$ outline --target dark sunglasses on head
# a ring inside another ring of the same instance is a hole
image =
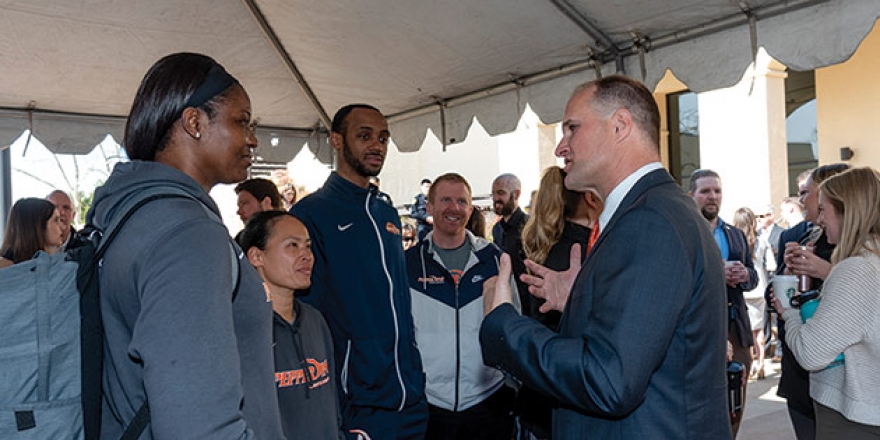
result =
[[[795,308],[799,308],[808,302],[821,296],[821,290],[816,289],[804,292],[799,295],[792,296],[790,300],[791,305]]]

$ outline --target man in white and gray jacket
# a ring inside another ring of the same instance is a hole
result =
[[[426,438],[463,439],[510,439],[514,420],[512,414],[515,391],[505,385],[502,371],[484,365],[478,339],[479,329],[483,319],[482,292],[487,281],[494,285],[501,251],[497,246],[468,232],[465,227],[473,211],[470,185],[461,175],[450,173],[436,178],[428,193],[427,210],[434,219],[434,228],[427,238],[406,252],[408,278],[411,292],[416,341],[419,347],[426,375],[426,393],[429,406],[429,420]],[[507,281],[516,292],[512,277]]]

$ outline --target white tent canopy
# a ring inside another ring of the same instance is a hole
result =
[[[48,148],[61,153],[89,152],[108,132],[121,141],[124,119],[143,73],[160,57],[178,51],[202,52],[215,58],[246,86],[261,124],[259,154],[270,161],[290,161],[306,142],[324,161],[330,158],[325,140],[328,115],[349,102],[368,102],[389,115],[394,142],[402,152],[418,150],[429,127],[446,143],[462,141],[475,116],[490,135],[513,130],[527,103],[545,123],[559,121],[567,97],[575,86],[600,74],[623,72],[654,86],[669,68],[695,92],[731,85],[739,80],[758,46],[791,69],[806,70],[846,61],[880,15],[878,0],[620,0],[609,2],[582,0],[419,0],[404,2],[393,0],[149,0],[0,0],[0,146],[8,145],[28,127]],[[279,138],[273,150],[268,139]]]

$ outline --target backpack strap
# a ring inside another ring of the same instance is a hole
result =
[[[139,409],[130,423],[124,432],[120,440],[137,440],[150,421],[150,413],[148,401],[145,401]]]
[[[105,252],[123,226],[134,213],[144,205],[155,200],[171,198],[187,198],[195,200],[205,211],[211,218],[221,224],[223,224],[222,219],[212,210],[207,205],[188,193],[181,190],[153,194],[138,201],[127,211],[119,221],[109,227],[110,233],[105,240],[101,238],[93,260],[97,263],[102,259]],[[233,287],[232,300],[236,298],[240,282],[240,260],[244,254],[239,249],[233,240],[229,239],[229,243],[232,272],[232,283]]]

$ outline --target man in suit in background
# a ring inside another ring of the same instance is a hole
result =
[[[691,174],[689,194],[693,199],[704,218],[709,222],[709,226],[725,262],[724,273],[727,286],[728,326],[728,341],[733,347],[733,360],[741,363],[747,370],[751,365],[751,347],[754,343],[752,335],[750,322],[743,292],[754,289],[758,282],[758,276],[753,264],[752,257],[744,232],[724,222],[719,216],[722,200],[722,190],[720,177],[714,170],[698,169]],[[731,420],[734,439],[736,437],[745,405],[742,410],[733,415]],[[742,390],[745,396],[745,384]]]
[[[76,213],[74,204],[69,195],[65,192],[61,190],[54,190],[46,196],[46,200],[52,203],[56,208],[62,221],[67,227],[67,232],[64,238],[64,243],[61,248],[62,251],[66,249],[72,238],[76,234],[76,230],[72,224]]]
[[[726,310],[723,264],[716,245],[700,214],[659,162],[659,111],[651,93],[643,84],[626,77],[614,75],[591,82],[577,88],[565,109],[562,139],[555,154],[565,160],[566,187],[576,191],[595,190],[606,203],[599,220],[600,233],[581,267],[579,246],[573,247],[571,269],[558,273],[531,262],[526,262],[533,275],[523,275],[533,294],[546,300],[541,310],[563,310],[558,334],[529,318],[519,316],[512,305],[510,289],[501,281],[484,294],[486,314],[480,336],[485,363],[502,369],[559,402],[553,414],[553,438],[652,439],[731,439],[726,396],[725,362]],[[503,279],[510,270],[510,259],[504,255],[498,278]]]

